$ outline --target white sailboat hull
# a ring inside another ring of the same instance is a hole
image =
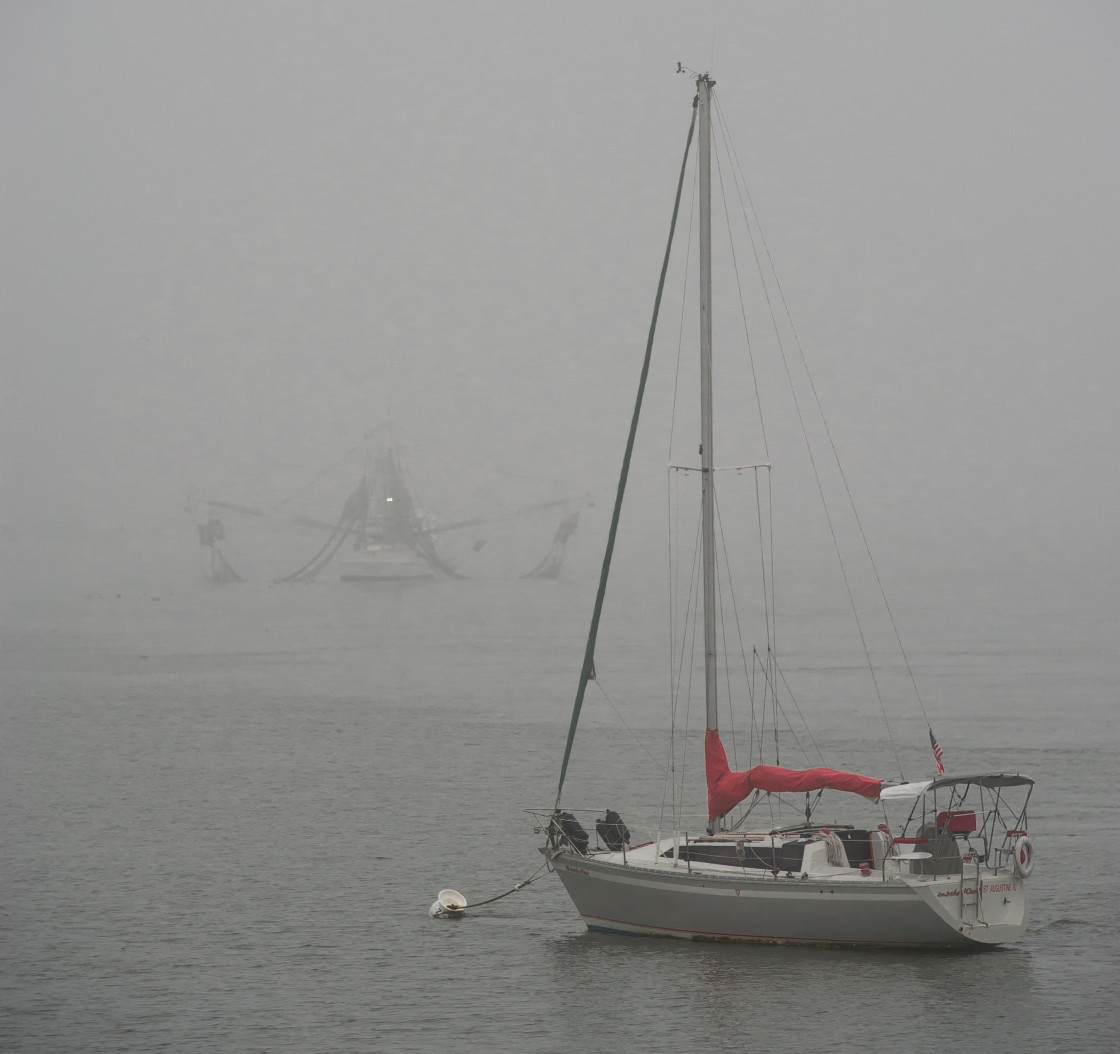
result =
[[[644,846],[628,852],[624,863],[622,853],[553,853],[552,865],[589,929],[683,939],[816,945],[927,948],[953,948],[997,945],[1020,937],[1025,929],[1026,887],[1010,869],[983,870],[977,883],[976,877],[903,875],[877,869],[865,876],[857,869],[834,868],[832,874],[787,875],[768,872],[745,873],[743,869],[675,865]]]

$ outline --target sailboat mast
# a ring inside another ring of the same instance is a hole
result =
[[[699,188],[700,324],[701,468],[702,490],[702,555],[705,675],[706,727],[712,730],[718,729],[715,593],[716,584],[715,565],[714,464],[712,412],[711,219],[711,90],[715,82],[705,73],[698,78],[699,156]]]

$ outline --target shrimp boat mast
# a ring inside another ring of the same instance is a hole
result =
[[[352,528],[354,539],[352,551],[338,560],[340,581],[347,582],[406,581],[440,576],[455,577],[455,572],[441,560],[435,547],[428,517],[415,503],[405,481],[397,450],[390,446],[378,452],[375,466],[363,481],[362,506]],[[379,480],[380,493],[371,492],[370,479]]]
[[[759,764],[745,771],[731,771],[719,729],[715,466],[713,437],[711,171],[713,79],[699,74],[688,140],[697,139],[699,197],[700,527],[706,729],[704,739],[707,821],[696,830],[650,831],[648,838],[633,845],[629,827],[616,811],[591,821],[562,805],[569,760],[588,682],[594,680],[596,638],[653,341],[651,330],[554,806],[534,814],[545,843],[540,849],[589,929],[641,935],[748,942],[912,948],[978,948],[1013,941],[1024,933],[1027,916],[1027,880],[1034,865],[1025,812],[1034,781],[1018,773],[997,771],[958,775],[940,773],[932,779],[895,782],[826,768],[794,769]],[[792,825],[749,828],[750,812],[734,822],[734,810],[751,796],[806,794],[805,819]],[[880,805],[884,823],[813,823],[807,792],[837,792],[866,813],[868,801]],[[688,156],[687,148],[672,219],[675,226]]]

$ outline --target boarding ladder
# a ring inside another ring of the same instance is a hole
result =
[[[980,904],[982,885],[980,870],[981,866],[978,854],[972,852],[962,858],[959,901],[962,924],[973,926],[983,924],[980,919]]]

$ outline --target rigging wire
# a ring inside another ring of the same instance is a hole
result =
[[[831,509],[825,495],[819,468],[810,442],[803,412],[797,393],[766,277],[747,212],[748,204],[771,275],[821,422],[859,533],[922,714],[928,720],[918,687],[876,565],[830,428],[783,290],[736,152],[721,109],[717,103],[718,122],[733,168],[734,183],[754,250],[760,279],[795,407],[819,492],[851,608],[894,755],[902,776],[902,766],[863,626],[854,597],[846,565],[841,552]]]
[[[760,559],[762,566],[762,592],[764,608],[763,617],[765,627],[767,664],[774,660],[776,649],[776,614],[774,606],[773,573],[774,545],[772,487],[769,476],[767,490],[767,517],[769,530],[764,530],[762,522],[762,511],[756,468],[755,473],[756,506],[759,517]],[[755,401],[765,458],[769,462],[769,444],[764,411],[761,402],[761,392],[743,289],[743,283],[733,241],[730,248],[735,273],[741,318],[755,394]],[[751,704],[751,742],[755,743],[755,732],[765,727],[765,722],[760,726],[758,722],[756,697],[751,687],[751,679],[747,671],[746,650],[732,582],[728,574],[728,585],[731,590],[732,603],[739,640],[740,653],[747,681],[747,689]],[[673,413],[671,419],[675,425],[680,381],[683,342],[684,310],[687,289],[682,287],[682,305],[678,336],[677,361],[677,377],[673,395]],[[763,687],[774,690],[774,704],[777,713],[779,708],[774,680],[767,665],[763,668]],[[670,622],[672,627],[677,618],[675,595],[671,587],[670,598]],[[734,732],[734,708],[730,708],[732,726],[731,730],[733,755],[737,749],[737,741]],[[723,196],[725,219],[730,230],[730,218],[728,210],[728,196],[724,187]],[[726,670],[728,698],[732,698],[729,666]],[[723,178],[717,153],[716,160],[720,183],[723,189]],[[780,763],[780,753],[777,749],[777,721],[775,721],[776,758]],[[769,549],[770,575],[766,573],[767,549]],[[690,218],[689,240],[688,245],[691,252],[692,223]],[[759,759],[762,760],[762,742],[758,741]],[[726,536],[724,536],[723,545],[726,559],[727,547]],[[672,512],[672,492],[670,487],[669,507]],[[766,708],[765,693],[762,704],[764,715]],[[757,662],[758,651],[755,647],[753,653]],[[670,451],[672,447],[672,429],[670,435]],[[693,578],[693,589],[698,584]],[[674,721],[677,709],[674,703]],[[671,741],[676,739],[675,733]],[[721,535],[723,529],[721,520]]]
[[[334,462],[320,472],[304,485],[285,498],[276,503],[275,508],[278,509],[289,503],[309,490],[328,475],[333,472],[356,452],[365,445],[369,437],[365,436]]]
[[[824,764],[824,755],[779,665],[776,652],[768,635],[765,658],[761,655],[758,646],[753,647],[748,661],[742,618],[730,568],[728,541],[717,491],[717,519],[723,556],[723,573],[717,584],[721,592],[726,588],[737,637],[744,681],[751,708],[751,765],[757,744],[759,764],[763,761],[763,744],[767,728],[771,729],[775,744],[774,764],[781,764],[779,733],[784,727],[792,737],[794,746],[808,762],[813,754]],[[686,656],[696,651],[699,574],[699,520],[697,516],[688,593],[690,603],[686,609],[683,624],[689,627],[691,635],[681,634],[679,655],[675,662],[679,671],[675,676],[676,696],[681,695],[680,681]],[[731,707],[729,732],[733,761],[738,747],[734,723],[735,709]],[[796,723],[782,704],[779,689],[779,676],[797,719]],[[771,626],[772,604],[771,591],[765,588],[766,626]],[[725,665],[724,672],[728,699],[734,697],[730,665]],[[724,656],[732,654],[728,644],[727,621],[721,620]],[[752,671],[761,671],[761,705],[753,681]],[[673,465],[673,471],[687,477],[697,470]],[[774,711],[774,722],[767,721],[766,716],[771,704]],[[803,743],[798,728],[807,735],[810,746]],[[760,470],[769,466],[752,466],[756,480]],[[685,698],[691,699],[691,678]],[[725,604],[716,606],[721,613],[727,609]]]
[[[732,610],[733,620],[737,633],[741,658],[746,672],[746,654],[742,627],[730,571],[730,562],[718,491],[712,480],[712,489],[716,519],[719,529],[719,537],[724,557],[723,566]],[[730,656],[730,649],[727,643],[727,627],[723,605],[717,597],[716,609],[720,617],[720,628],[723,639],[723,656]],[[734,718],[735,708],[729,705],[728,709],[732,752],[732,759],[738,767]],[[724,669],[728,702],[732,700],[731,671],[730,664],[725,658]],[[717,593],[722,593],[723,581],[717,575]],[[753,715],[754,699],[751,695],[750,700]]]
[[[755,469],[754,475],[760,544],[760,571],[763,577],[763,594],[767,607],[769,623],[767,630],[767,656],[764,670],[765,684],[769,685],[772,680],[772,664],[776,663],[777,646],[776,574],[774,545],[773,497],[772,473],[767,467],[766,485],[767,529],[763,530],[762,507],[762,498],[759,488],[759,470]],[[766,586],[765,577],[767,547],[769,551],[770,585]],[[763,709],[765,710],[766,696],[763,696]],[[776,707],[777,699],[775,690],[774,697]]]
[[[603,686],[598,677],[594,683],[601,696],[634,743],[649,760],[655,765],[660,766],[661,762],[627,721]],[[661,826],[664,827],[664,816],[665,802],[663,793],[660,818]],[[652,824],[646,821],[644,825],[647,829],[654,829]],[[675,817],[675,822],[679,824],[680,816],[678,813]],[[663,784],[668,775],[668,770],[663,777]],[[694,798],[692,803],[696,804]]]
[[[799,721],[799,725],[804,731],[812,746],[812,751],[806,748],[801,742],[797,731],[781,703],[778,694],[776,682],[772,688],[776,710],[785,718],[787,727],[803,757],[808,760],[814,752],[823,764],[826,760],[814,737],[809,723],[804,717],[791,686],[786,678],[776,655],[772,657],[773,668],[783,685]]]
[[[670,801],[676,824],[680,822],[688,753],[685,749],[681,754],[680,790],[678,794],[676,780],[676,750],[678,734],[677,723],[681,672],[684,663],[683,638],[679,666],[675,658],[675,630],[678,623],[678,592],[674,575],[674,550],[673,455],[683,362],[684,332],[687,310],[689,264],[691,260],[696,223],[697,187],[699,177],[698,166],[692,165],[692,187],[689,198],[690,206],[682,269],[683,276],[678,313],[676,359],[667,442],[666,462],[669,467],[666,474],[666,488],[667,568],[669,605],[667,630],[668,634],[670,723],[669,755],[662,795],[662,820],[664,816],[666,786],[671,789]],[[681,734],[686,738],[691,699],[690,691],[687,698],[685,726]],[[686,624],[693,597],[691,585],[686,598]],[[693,561],[698,560],[699,538],[698,532],[694,541]],[[690,151],[686,156],[686,163],[691,156]]]
[[[595,676],[594,657],[595,647],[622,506],[648,374],[666,275],[668,267],[690,149],[695,129],[698,105],[694,102],[674,203],[673,212],[643,359],[643,364],[615,499],[586,648],[557,786],[555,806],[558,810],[587,684]]]
[[[675,760],[675,745],[678,734],[686,741],[691,715],[693,663],[686,663],[686,656],[694,654],[697,620],[695,615],[700,573],[700,518],[698,513],[694,520],[693,543],[684,614],[679,620],[670,622],[670,652],[672,668],[670,676],[671,722],[670,751]],[[678,824],[682,812],[689,751],[682,750],[679,789],[675,779],[672,784],[672,803]],[[684,674],[687,669],[688,683],[684,689],[685,709],[683,727],[678,730],[678,720]],[[673,475],[681,470],[669,467],[670,488]],[[677,653],[676,628],[681,627],[679,648]],[[675,584],[671,571],[670,580]],[[665,806],[663,796],[662,815]],[[689,628],[693,636],[688,637]]]
[[[729,159],[729,182],[738,200],[781,361],[850,606],[895,759],[902,768],[870,646],[841,546],[837,525],[828,497],[806,410],[813,405],[823,429],[861,539],[923,716],[925,709],[874,559],[829,425],[738,158],[717,101],[716,114]],[[752,647],[749,663],[743,627],[729,570],[727,537],[718,504],[717,513],[727,581],[717,578],[717,593],[727,589],[751,706],[751,741],[759,743],[759,760],[771,710],[775,752],[780,765],[779,725],[790,731],[795,749],[824,758],[777,658],[775,516],[772,478],[768,472],[765,488],[754,465],[754,480],[766,648]],[[671,473],[677,468],[670,463],[666,497],[670,523],[669,556],[670,707],[671,735],[663,782],[662,819],[666,810],[665,791],[672,786],[672,802],[683,804],[685,793],[684,761],[677,769],[677,735],[688,735],[688,713],[691,707],[693,666],[686,668],[686,657],[696,650],[697,557],[694,547],[687,590],[679,588],[676,568],[685,566],[675,549],[683,535],[672,530],[676,506]],[[761,397],[761,387],[738,254],[733,243],[730,248],[765,460],[770,461],[769,437]],[[682,304],[678,330],[677,363],[669,438],[670,462],[675,439],[681,379],[686,290],[682,290]],[[718,152],[715,158],[725,217],[730,228],[730,196]],[[805,401],[804,382],[794,380],[796,361],[808,380],[812,403]],[[634,739],[640,743],[600,684],[602,696]],[[722,618],[720,628],[726,656],[729,626]],[[771,811],[782,806],[781,796],[766,795]],[[791,721],[779,688],[785,692],[798,724]],[[727,663],[724,672],[729,699],[731,695],[731,667]],[[779,305],[789,327],[785,332],[779,322]],[[688,250],[691,256],[693,220],[690,216]],[[747,814],[761,802],[758,794],[747,807]],[[594,680],[590,648],[586,668]],[[561,785],[567,762],[567,750],[561,772]],[[800,728],[807,734],[808,744],[802,742]],[[812,807],[806,794],[806,817]],[[732,744],[735,748],[732,710]],[[682,705],[685,719],[681,729]]]

